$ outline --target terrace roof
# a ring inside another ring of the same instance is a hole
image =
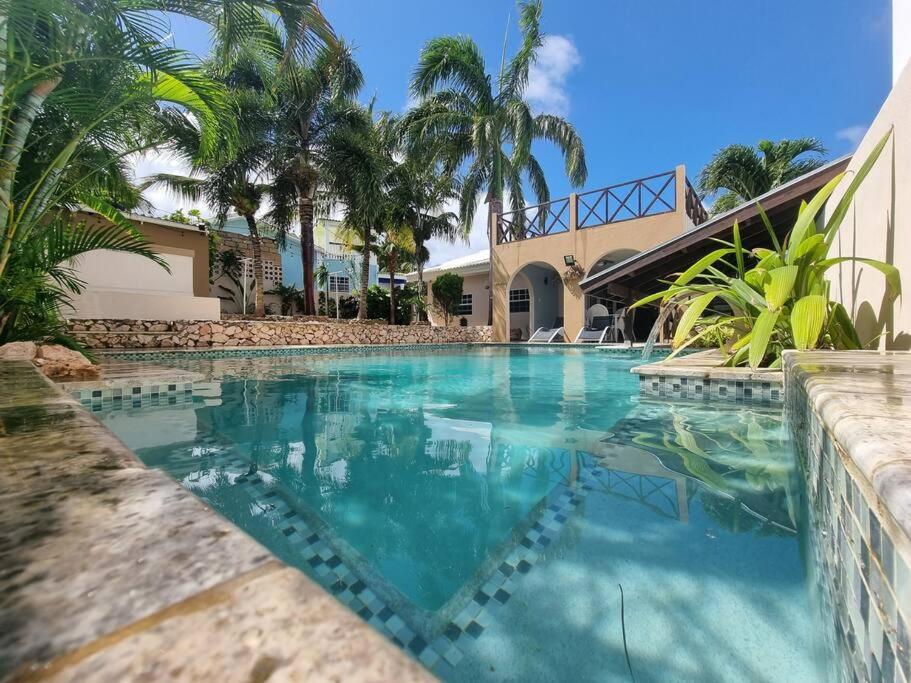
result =
[[[676,273],[684,270],[696,260],[717,247],[716,238],[731,241],[735,220],[739,225],[745,248],[771,246],[771,240],[760,219],[757,204],[761,205],[769,217],[779,237],[783,236],[790,228],[801,202],[807,200],[835,176],[845,171],[850,160],[850,155],[835,160],[816,170],[799,177],[757,198],[741,205],[644,252],[588,276],[579,283],[583,292],[592,293],[614,286],[640,294],[647,294],[665,287],[661,281]]]

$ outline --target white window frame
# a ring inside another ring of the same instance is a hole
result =
[[[473,295],[470,293],[463,293],[461,299],[456,315],[463,316],[470,316],[473,312]],[[465,309],[467,305],[467,311]]]
[[[341,274],[330,274],[328,285],[330,293],[350,293],[351,289],[350,280],[349,276]]]

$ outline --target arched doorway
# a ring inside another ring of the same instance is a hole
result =
[[[592,316],[598,314],[604,315],[603,306],[609,314],[614,314],[629,306],[630,302],[619,296],[614,295],[609,289],[603,289],[596,292],[586,294],[584,301],[584,323],[588,324]],[[593,275],[638,254],[638,251],[631,249],[615,249],[603,255],[593,263],[586,273],[586,277]],[[632,334],[632,328],[628,331]]]
[[[564,286],[561,276],[553,266],[545,263],[535,262],[526,265],[516,272],[510,281],[508,291],[508,337],[510,341],[525,341],[540,327],[550,328],[556,323],[561,327],[564,314]]]

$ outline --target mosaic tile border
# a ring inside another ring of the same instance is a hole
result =
[[[332,595],[396,645],[435,674],[444,677],[463,660],[506,604],[520,588],[523,580],[557,543],[565,527],[604,474],[611,472],[591,463],[580,468],[576,480],[570,484],[558,483],[544,500],[531,512],[527,531],[515,540],[513,545],[485,579],[476,582],[477,588],[464,596],[464,603],[452,619],[429,632],[409,620],[379,595],[382,591],[344,559],[327,534],[297,509],[259,473],[249,472],[234,476],[233,483],[241,486],[249,501],[277,519],[277,532],[284,536],[299,560],[294,563]],[[210,436],[198,439],[207,456],[217,459],[218,466],[244,471],[249,469],[250,462]]]
[[[784,400],[784,392],[780,385],[768,381],[723,379],[660,375],[656,376],[639,375],[640,395],[658,398],[693,400],[722,400],[752,405],[762,405],[781,404]]]
[[[815,528],[821,531],[815,547],[817,566],[821,568],[823,597],[832,618],[844,679],[851,681],[898,683],[911,683],[911,568],[899,553],[882,520],[883,512],[868,497],[872,492],[866,492],[846,465],[848,457],[834,441],[811,406],[806,392],[794,381],[788,385],[787,412],[807,481]]]
[[[219,359],[223,358],[345,354],[360,355],[417,351],[458,350],[472,350],[491,348],[535,349],[556,352],[566,349],[583,349],[611,357],[638,359],[642,352],[641,348],[620,349],[602,348],[589,344],[530,345],[513,343],[485,342],[470,343],[454,342],[455,343],[415,344],[315,346],[237,347],[182,349],[157,349],[145,351],[133,350],[98,350],[98,356],[126,360],[155,360],[181,358]],[[659,358],[668,352],[664,350],[655,350],[651,357]]]
[[[153,384],[125,384],[115,387],[97,387],[74,390],[69,392],[71,396],[82,404],[88,406],[93,406],[100,403],[108,403],[146,401],[151,398],[180,396],[193,393],[193,382],[160,382]]]

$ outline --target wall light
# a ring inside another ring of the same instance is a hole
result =
[[[575,264],[575,260],[573,255],[566,255],[562,258],[564,258],[564,264],[567,266],[572,266]]]

